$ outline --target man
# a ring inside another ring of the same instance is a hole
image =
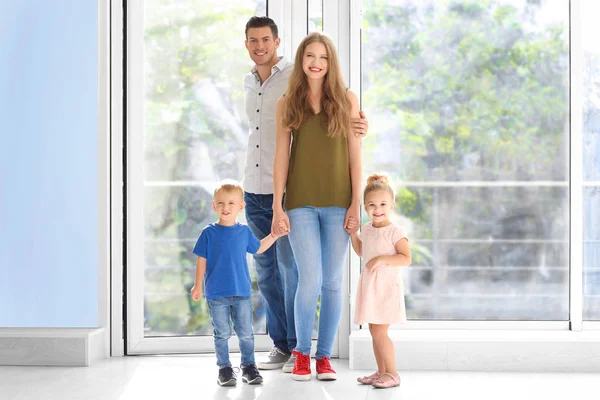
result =
[[[272,220],[273,184],[273,163],[275,152],[275,138],[276,134],[275,113],[277,100],[285,93],[292,70],[293,64],[278,56],[277,52],[280,42],[277,26],[271,18],[254,16],[248,21],[245,31],[246,38],[245,45],[255,65],[244,79],[246,111],[249,123],[249,138],[243,184],[245,190],[246,214],[248,225],[256,237],[264,237],[270,233]],[[267,360],[257,363],[258,369],[275,369],[283,367],[284,372],[291,373],[296,358],[290,354],[296,345],[295,325],[293,308],[298,279],[298,274],[288,237],[284,236],[277,240],[277,244],[264,253],[254,256],[259,289],[265,301],[267,331],[275,344]],[[361,110],[361,118],[353,120],[351,124],[354,134],[362,136],[366,135],[368,123]]]

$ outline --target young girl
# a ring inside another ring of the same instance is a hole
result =
[[[388,335],[389,324],[406,322],[403,287],[400,266],[408,266],[411,262],[411,254],[404,228],[393,224],[389,219],[395,201],[394,194],[387,177],[380,175],[372,175],[368,178],[364,193],[364,206],[371,222],[364,225],[360,234],[350,233],[353,248],[358,255],[363,257],[365,264],[360,277],[356,301],[355,324],[368,324],[373,341],[373,347],[378,369],[375,373],[369,376],[358,378],[358,382],[380,388],[388,388],[400,385],[400,378],[396,372],[394,346]]]

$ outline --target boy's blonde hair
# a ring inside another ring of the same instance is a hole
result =
[[[232,180],[224,180],[219,183],[219,184],[215,189],[213,195],[214,196],[216,196],[218,192],[223,191],[229,193],[233,193],[238,192],[242,197],[243,199],[244,191],[241,185],[238,181]]]
[[[367,179],[367,184],[364,190],[363,198],[363,202],[364,202],[368,193],[376,191],[386,191],[391,195],[393,200],[395,199],[395,195],[393,189],[389,183],[389,179],[386,175],[376,174],[371,174]]]

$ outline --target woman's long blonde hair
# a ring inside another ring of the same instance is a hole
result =
[[[351,106],[347,97],[345,84],[341,73],[336,50],[331,38],[322,32],[313,32],[305,37],[300,44],[296,53],[295,62],[292,74],[289,80],[288,88],[285,97],[285,104],[283,116],[283,125],[292,130],[297,129],[314,113],[310,106],[308,95],[309,88],[308,79],[302,68],[305,50],[308,45],[319,41],[325,46],[328,57],[328,71],[324,78],[321,105],[321,110],[324,114],[328,130],[328,136],[333,137],[339,136],[346,137],[349,131],[350,111]]]

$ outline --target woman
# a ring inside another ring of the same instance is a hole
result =
[[[350,234],[358,231],[361,183],[361,154],[360,137],[350,133],[350,119],[360,117],[357,96],[345,88],[335,48],[331,39],[323,33],[315,32],[304,38],[297,51],[294,68],[286,94],[278,100],[276,111],[276,152],[274,162],[273,230],[276,235],[289,231],[289,239],[298,267],[298,286],[294,302],[297,344],[293,354],[296,358],[292,375],[295,380],[311,380],[310,359],[311,339],[318,298],[320,293],[321,303],[316,361],[317,379],[334,381],[336,374],[329,361],[342,310],[342,281]],[[285,211],[281,205],[285,190]]]

